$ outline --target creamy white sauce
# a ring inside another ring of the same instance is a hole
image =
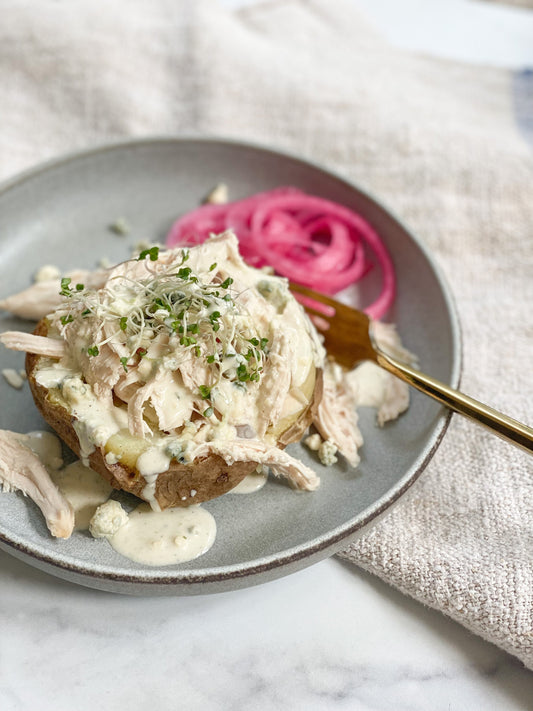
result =
[[[52,479],[72,506],[75,514],[75,530],[88,530],[89,523],[99,505],[105,503],[114,489],[97,473],[84,465],[79,460],[62,469],[50,472]]]
[[[208,551],[213,545],[216,535],[216,522],[211,514],[199,506],[193,506],[186,508],[174,508],[159,512],[152,511],[148,504],[140,504],[129,516],[128,522],[108,539],[113,548],[120,554],[138,563],[153,566],[169,565],[186,562],[198,557]]]
[[[95,450],[95,446],[103,447],[111,436],[120,430],[128,426],[128,415],[126,409],[109,405],[96,397],[91,386],[83,382],[79,374],[74,372],[71,368],[58,364],[40,368],[36,373],[35,378],[39,384],[48,389],[60,388],[59,394],[66,403],[70,413],[74,417],[72,425],[78,437],[80,445],[80,458],[88,466],[88,456]]]
[[[39,458],[46,468],[53,471],[61,468],[63,463],[61,443],[58,437],[51,432],[38,430],[25,434],[16,435],[19,441],[34,452]]]
[[[74,374],[71,369],[58,363],[55,364],[41,365],[35,373],[35,379],[37,383],[47,389],[57,388],[65,378],[70,377]],[[46,359],[42,359],[43,364]],[[47,362],[50,363],[49,359]]]
[[[216,537],[216,522],[212,515],[197,505],[186,508],[168,509],[162,512],[152,510],[148,504],[140,504],[128,517],[117,502],[107,500],[114,489],[99,474],[77,461],[61,469],[63,463],[60,439],[48,431],[36,431],[18,435],[18,439],[38,456],[49,471],[51,478],[74,509],[75,517],[75,530],[87,530],[92,518],[95,529],[99,536],[106,537],[114,549],[122,555],[140,563],[155,566],[182,563],[198,557],[210,549]],[[111,535],[102,527],[102,522],[94,520],[98,508],[102,514],[109,506],[113,525],[109,530],[119,529]],[[158,470],[157,461],[161,465],[163,453],[154,447],[149,459],[153,468]],[[157,474],[148,475],[155,490]],[[121,510],[120,522],[114,526],[118,514],[111,506]],[[260,488],[263,475],[257,475],[256,488]]]
[[[383,404],[385,397],[385,391],[388,375],[386,371],[375,364],[371,362],[364,362],[348,375],[351,386],[355,388],[357,404],[359,406],[368,406],[378,408]]]
[[[268,472],[253,472],[242,479],[240,483],[232,489],[230,493],[243,494],[251,494],[263,488],[267,480],[268,476]]]
[[[90,386],[82,384],[84,390],[83,395],[79,395],[74,398],[63,384],[63,394],[69,402],[71,414],[75,417],[72,424],[80,443],[80,457],[86,464],[89,455],[95,450],[95,446],[103,447],[111,436],[127,426],[127,412],[120,408],[107,405],[95,396]],[[72,380],[80,380],[76,378],[72,378],[67,381],[70,385]]]
[[[156,446],[152,446],[144,452],[137,458],[136,465],[137,470],[146,478],[167,471],[171,460],[170,456],[160,447]]]
[[[157,483],[158,474],[145,475],[146,484],[142,490],[142,495],[144,499],[148,502],[152,510],[156,512],[160,512],[161,510],[160,506],[155,496]]]
[[[168,470],[170,464],[171,458],[163,448],[165,444],[158,446],[152,446],[138,457],[136,461],[136,468],[146,480],[146,484],[142,491],[143,498],[148,501],[152,509],[158,513],[161,509],[155,497],[157,480],[159,474]]]

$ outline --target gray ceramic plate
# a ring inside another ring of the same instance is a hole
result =
[[[216,183],[227,182],[232,200],[280,185],[292,185],[347,205],[364,215],[380,233],[394,258],[400,289],[392,316],[407,347],[419,355],[424,371],[456,386],[459,378],[459,329],[448,290],[426,251],[408,231],[373,199],[349,183],[313,164],[263,148],[229,141],[184,138],[142,140],[99,148],[35,168],[3,186],[0,193],[0,298],[26,287],[39,266],[48,262],[64,269],[96,265],[102,255],[118,262],[129,256],[131,246],[140,239],[162,240],[174,217],[195,206]],[[316,493],[295,493],[281,482],[269,481],[264,489],[253,495],[228,495],[204,505],[217,520],[218,532],[215,544],[206,555],[185,565],[150,569],[117,555],[105,541],[97,541],[84,533],[75,533],[68,541],[52,540],[34,503],[19,494],[0,494],[0,547],[42,570],[90,587],[135,594],[198,594],[239,588],[280,577],[333,554],[400,497],[423,470],[447,428],[448,414],[438,404],[414,392],[411,407],[400,419],[382,429],[375,427],[373,411],[360,411],[365,442],[360,466],[355,471],[342,464],[324,470],[303,447],[293,446],[297,454],[319,470],[323,484]],[[22,391],[12,390],[2,378],[0,384],[0,428],[23,432],[44,427],[26,386]],[[133,228],[128,237],[113,236],[107,226],[122,215]],[[0,367],[23,368],[23,355],[1,350]],[[0,315],[0,330],[30,328],[30,324]],[[369,276],[359,297],[368,301],[378,284]]]

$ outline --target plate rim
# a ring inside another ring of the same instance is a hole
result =
[[[341,525],[309,542],[249,562],[194,570],[162,569],[153,572],[148,568],[141,573],[126,573],[95,569],[65,561],[35,550],[14,537],[8,537],[0,530],[0,548],[30,563],[40,563],[47,572],[62,571],[86,578],[85,584],[92,587],[91,582],[122,583],[144,588],[156,585],[174,589],[176,595],[184,587],[203,585],[206,592],[218,592],[209,588],[230,580],[248,580],[248,584],[254,584],[253,577],[272,573],[271,578],[283,576],[287,568],[307,559],[311,565],[321,553],[321,558],[333,555],[377,521],[394,506],[421,475],[438,448],[448,428],[452,412],[441,405],[441,411],[430,437],[420,456],[391,489],[365,509],[355,522]],[[46,159],[0,182],[0,197],[27,181],[49,171],[99,154],[161,144],[184,145],[195,142],[211,145],[220,145],[263,152],[272,156],[287,159],[321,172],[359,194],[397,223],[425,258],[437,281],[445,304],[452,334],[452,370],[449,384],[456,389],[460,385],[463,357],[463,340],[456,304],[447,280],[435,258],[421,241],[381,199],[340,173],[318,162],[278,147],[232,137],[213,135],[180,134],[176,135],[157,135],[108,141]]]

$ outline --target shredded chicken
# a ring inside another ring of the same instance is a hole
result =
[[[151,403],[158,417],[159,427],[162,431],[168,432],[183,426],[186,421],[190,420],[193,410],[190,399],[181,397],[182,389],[179,382],[181,374],[165,371],[158,376],[154,390],[151,396]]]
[[[15,331],[7,331],[0,334],[0,342],[9,349],[17,351],[21,351],[54,358],[60,358],[64,356],[66,352],[66,343],[62,340]]]
[[[408,408],[410,399],[409,385],[391,374],[386,372],[383,401],[377,411],[377,422],[381,426],[387,422],[395,419]],[[394,325],[379,322],[375,322],[373,327],[375,340],[384,351],[397,358],[412,365],[416,365],[417,359],[415,355],[403,347]]]
[[[58,277],[43,281],[39,281],[28,288],[5,299],[0,301],[0,310],[4,310],[25,319],[37,321],[50,313],[61,304],[62,299],[60,295],[61,281]],[[90,288],[99,288],[104,285],[109,275],[109,270],[97,270],[92,272],[87,270],[73,270],[64,276],[71,278],[73,284],[81,283]]]
[[[139,388],[130,400],[128,404],[128,427],[131,434],[138,437],[143,438],[147,427],[143,417],[143,408],[145,403],[151,396],[154,390],[156,383],[155,378]]]
[[[17,434],[6,430],[0,430],[0,481],[5,491],[11,491],[20,490],[34,501],[43,513],[48,527],[53,536],[63,538],[69,538],[74,528],[74,512],[69,502],[65,499],[51,479],[47,470],[39,458],[19,440]]]
[[[128,403],[142,383],[140,381],[137,369],[132,369],[123,372],[114,388],[114,394],[125,403]]]
[[[394,324],[386,323],[379,321],[373,321],[372,326],[373,335],[379,347],[387,353],[409,364],[417,364],[417,357],[403,346]]]
[[[191,391],[197,391],[199,386],[204,383],[209,382],[209,371],[203,363],[199,363],[197,358],[194,357],[190,351],[180,357],[176,370],[179,371],[183,383],[186,388]]]
[[[327,363],[324,370],[323,395],[316,412],[313,423],[323,438],[332,442],[352,466],[357,466],[360,460],[357,450],[363,443],[363,438],[358,426],[358,418],[352,393],[345,381],[343,374],[337,371],[331,363]]]
[[[252,461],[271,468],[272,472],[277,476],[285,476],[293,486],[298,489],[312,491],[319,487],[321,481],[314,471],[286,452],[274,446],[269,446],[258,439],[237,439],[233,441],[216,440],[202,444],[195,448],[192,453],[192,458],[203,457],[212,454],[216,454],[223,458],[227,465],[231,466],[234,462]]]
[[[346,374],[345,381],[346,386],[358,406],[369,406],[377,408],[377,422],[381,427],[387,422],[395,419],[408,408],[410,397],[409,386],[405,383],[372,362],[366,362]],[[415,356],[402,346],[400,339],[393,324],[387,324],[375,321],[373,325],[373,331],[374,337],[382,350],[394,357],[409,364],[416,365],[417,360]]]
[[[257,435],[263,436],[270,425],[279,419],[291,384],[291,372],[287,364],[287,353],[289,344],[286,337],[283,333],[275,332],[272,347],[269,353],[269,359],[270,367],[263,377],[260,386],[260,395],[258,399]]]
[[[84,361],[83,371],[86,382],[92,386],[95,394],[99,399],[110,404],[112,403],[112,394],[113,388],[120,378],[123,367],[121,366],[119,357],[109,344],[104,344],[99,347],[99,357],[97,359],[88,355],[87,351],[79,354],[80,361]]]
[[[384,398],[382,404],[378,407],[377,418],[378,425],[382,426],[387,422],[397,419],[399,415],[408,409],[410,398],[409,388],[407,384],[390,374],[387,374],[384,391]]]

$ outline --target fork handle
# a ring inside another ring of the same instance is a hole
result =
[[[500,437],[520,447],[529,453],[533,453],[533,428],[526,425],[452,388],[437,380],[410,367],[381,351],[377,351],[377,363],[382,367],[410,385],[440,402],[451,409],[482,425]]]

